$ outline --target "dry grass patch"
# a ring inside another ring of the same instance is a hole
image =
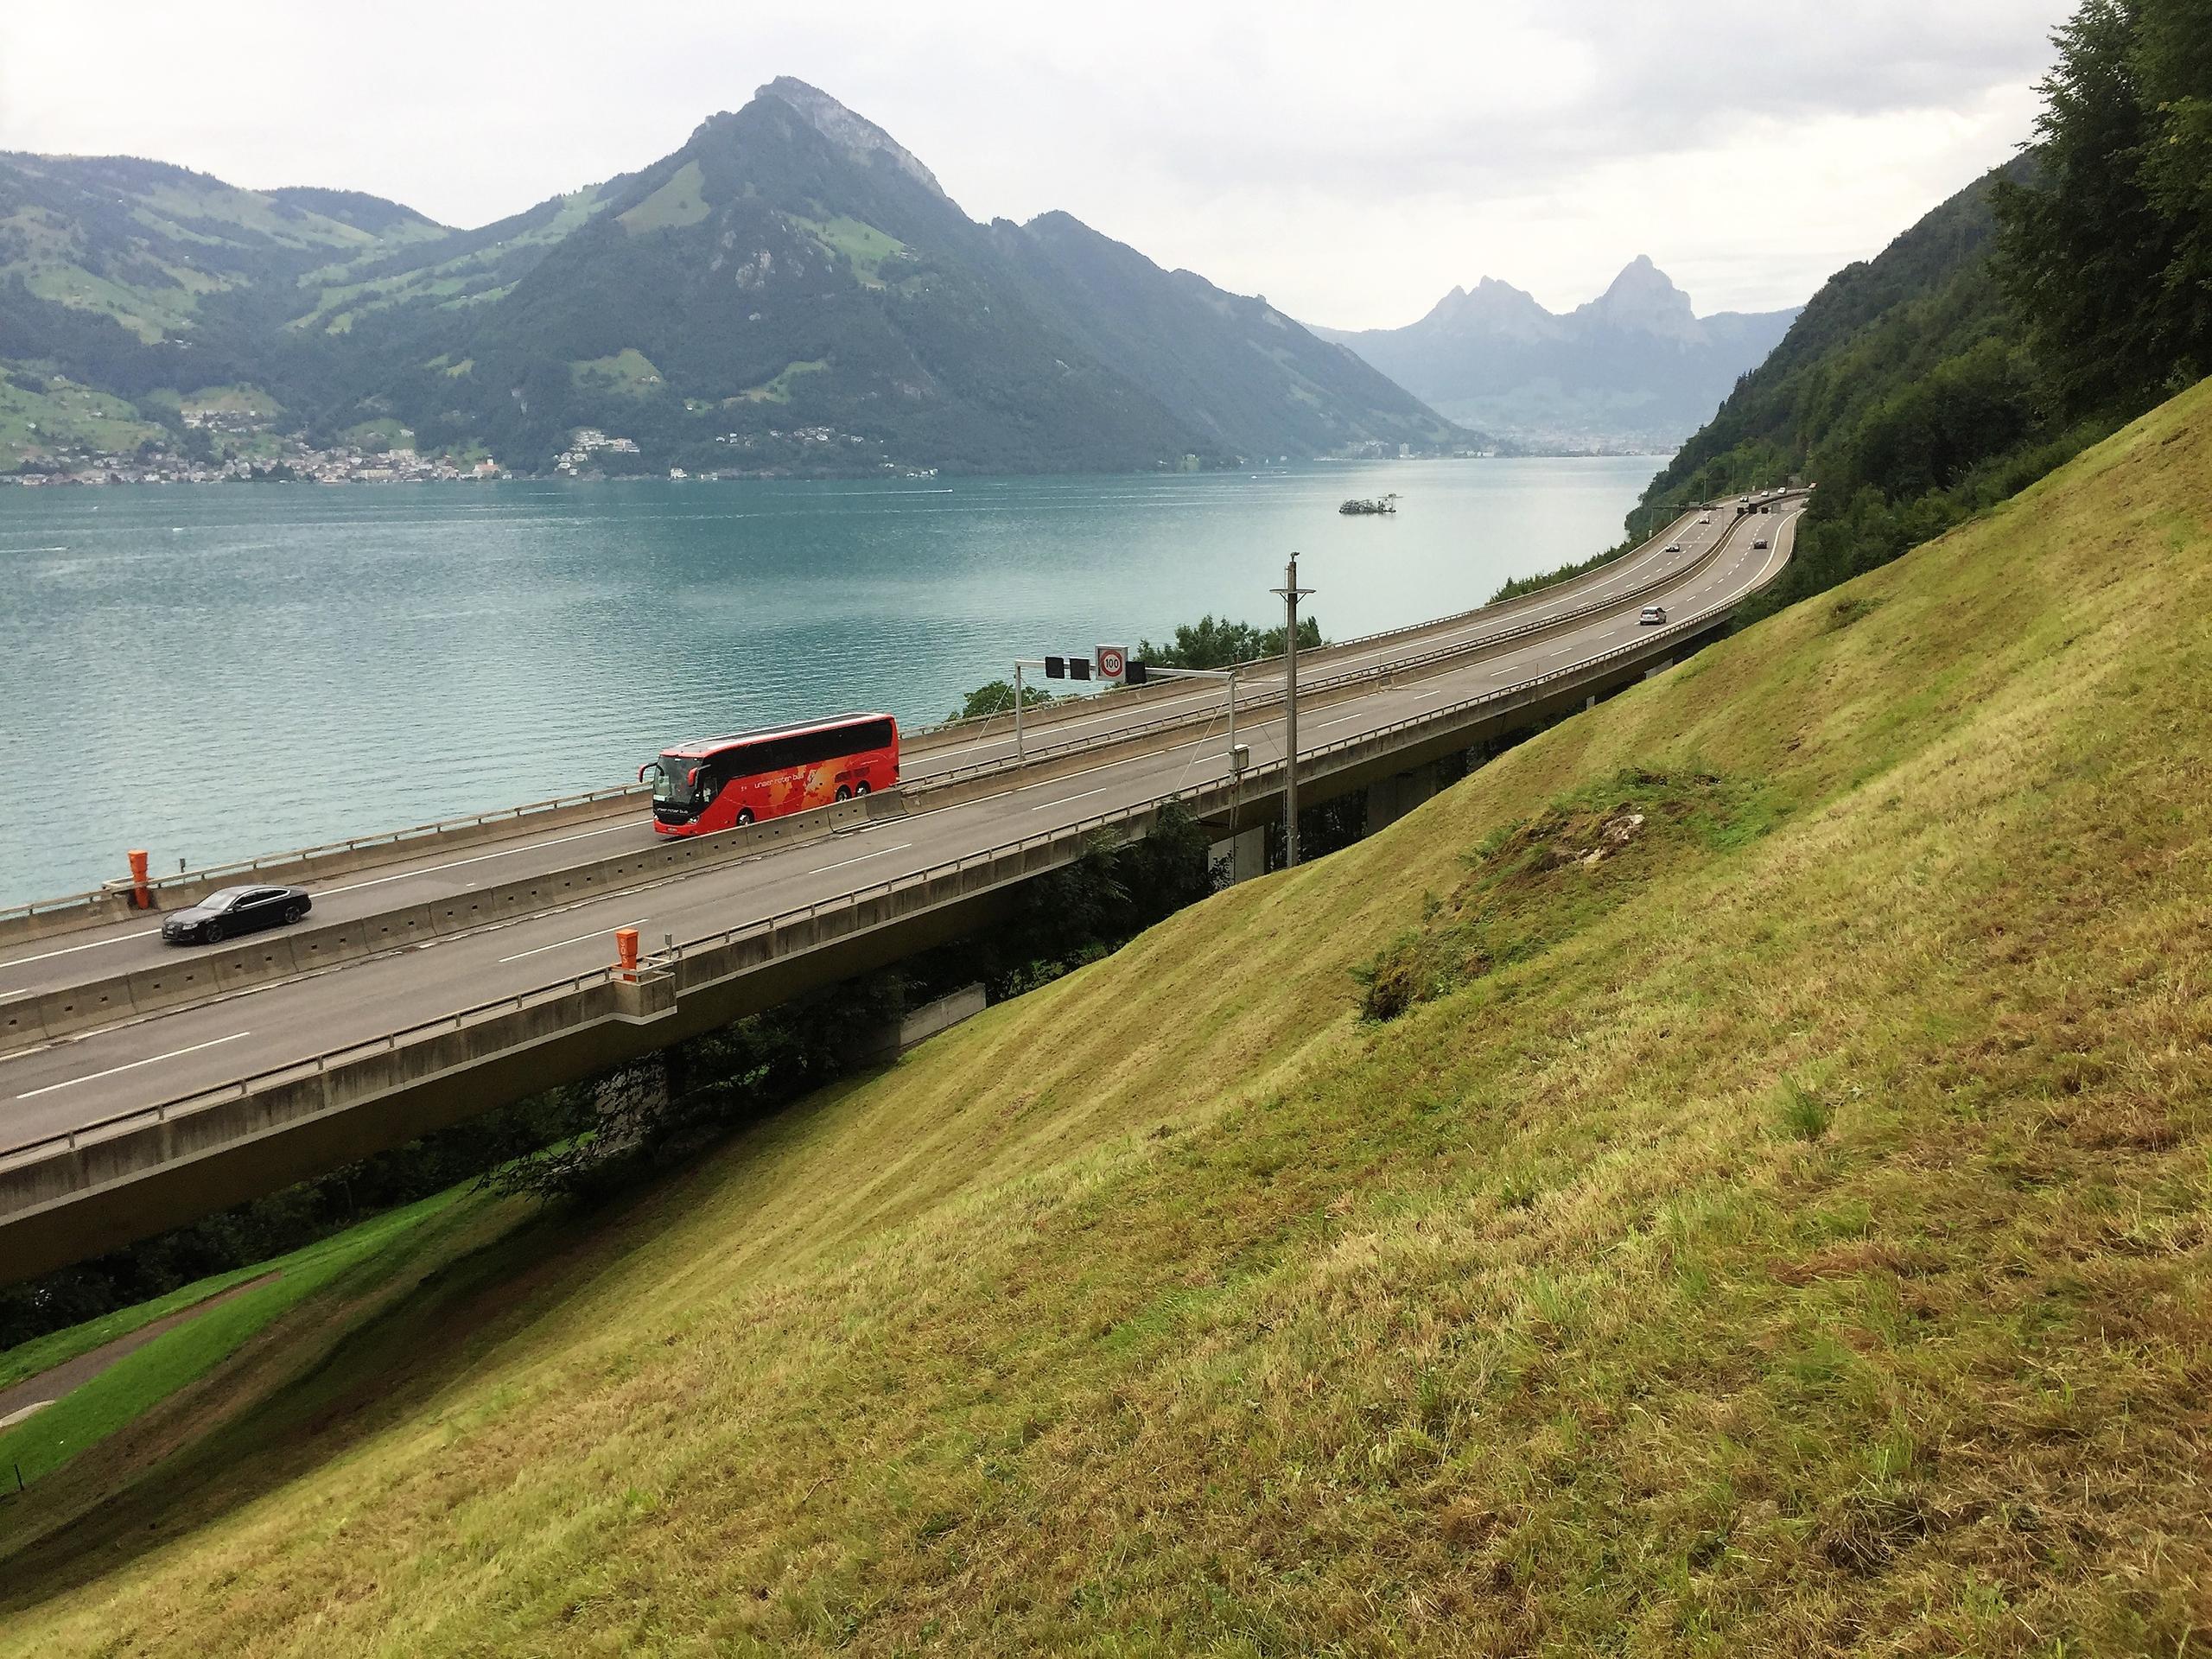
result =
[[[2212,392],[2182,398],[1990,517],[1521,747],[1365,844],[1198,906],[1108,960],[954,1031],[885,1073],[791,1110],[618,1214],[474,1258],[220,1444],[190,1497],[154,1486],[121,1523],[10,1563],[3,1648],[42,1653],[1529,1652],[2202,1653],[2212,1649],[2212,1517],[2207,1512],[2212,963]],[[1359,1020],[1352,969],[1402,949],[1472,960],[1481,971],[1429,976],[1385,1024]],[[1645,823],[1593,865],[1580,856],[1638,810]]]

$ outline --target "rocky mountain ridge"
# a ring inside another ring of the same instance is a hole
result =
[[[1691,299],[1645,255],[1637,255],[1599,296],[1565,314],[1554,314],[1526,291],[1491,276],[1451,290],[1419,321],[1400,328],[1349,331],[1315,327],[1320,337],[1344,345],[1451,419],[1540,447],[1644,449],[1672,448],[1707,419],[1739,376],[1757,365],[1783,334],[1797,312],[1695,314]]]

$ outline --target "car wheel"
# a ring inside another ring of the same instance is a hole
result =
[[[226,935],[223,925],[219,921],[211,920],[204,925],[201,931],[202,942],[208,944],[220,943]]]
[[[288,925],[296,924],[301,920],[307,912],[306,906],[296,902],[287,906],[283,913],[283,920]]]
[[[849,801],[852,798],[852,791],[848,786],[839,785],[836,791],[835,799],[841,803]]]
[[[855,794],[858,797],[867,797],[870,792],[870,785],[865,782],[861,782],[855,785]]]
[[[755,822],[755,816],[750,809],[741,809],[736,816],[735,823],[738,827],[748,827]]]

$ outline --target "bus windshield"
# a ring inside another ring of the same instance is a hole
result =
[[[690,779],[692,772],[704,764],[699,759],[663,754],[654,764],[655,777],[653,796],[657,803],[689,804],[697,792]]]

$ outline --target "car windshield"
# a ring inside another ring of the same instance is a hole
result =
[[[200,902],[200,908],[211,911],[226,911],[235,907],[252,890],[241,887],[220,890],[209,895]]]

